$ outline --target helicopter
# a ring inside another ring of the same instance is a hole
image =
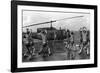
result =
[[[61,29],[61,27],[58,29],[57,30],[54,26],[53,28],[53,23],[57,22],[58,21],[66,20],[76,18],[80,18],[85,16],[73,16],[75,17],[70,17],[56,20],[52,20],[50,21],[44,22],[33,24],[26,26],[25,26],[21,28],[26,28],[36,26],[50,23],[52,25],[49,27],[41,28],[37,28],[37,32],[32,34],[32,38],[36,39],[40,39],[41,40],[42,39],[40,35],[37,34],[41,32],[41,31],[45,31],[46,29],[47,32],[46,37],[47,35],[47,40],[64,40],[66,37],[66,33],[67,33],[65,29]]]

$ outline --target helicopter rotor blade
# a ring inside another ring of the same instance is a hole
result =
[[[34,24],[22,27],[23,28],[33,26],[44,24],[50,23],[53,22],[57,22],[55,21],[48,21],[50,22],[46,22]]]
[[[54,21],[59,21],[69,19],[77,18],[81,17],[85,17],[83,16],[77,16],[73,17],[65,18],[56,20]]]
[[[73,17],[65,18],[56,20],[45,22],[34,24],[22,27],[23,28],[34,26],[44,24],[50,23],[63,20],[68,19],[76,18],[83,17],[85,16],[75,16]]]

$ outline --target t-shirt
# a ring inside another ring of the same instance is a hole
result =
[[[72,34],[70,37],[70,41],[73,42],[74,40],[74,36]]]
[[[87,40],[87,31],[86,33],[82,32],[83,43],[84,42]]]
[[[45,43],[46,43],[46,35],[41,33],[38,34],[41,35],[42,38],[42,42]]]

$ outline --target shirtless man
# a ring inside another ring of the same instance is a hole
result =
[[[39,54],[48,54],[48,57],[51,53],[50,49],[47,45],[47,35],[46,37],[47,31],[46,30],[44,31],[42,31],[37,35],[41,35],[42,39],[42,47],[39,52]]]
[[[83,27],[82,38],[83,36],[83,45],[84,47],[87,43],[87,34],[88,36],[86,27]]]
[[[83,52],[81,51],[84,50],[84,48],[87,44],[87,40],[88,36],[86,35],[88,35],[86,27],[83,27],[82,30],[81,35],[80,33],[81,37],[80,48],[81,48],[79,52],[79,53]]]
[[[30,57],[33,55],[35,55],[35,54],[34,41],[33,42],[32,35],[32,31],[31,31],[28,29],[26,29],[26,36],[27,37],[23,38],[23,43],[25,46],[27,50],[28,51],[26,53],[31,56]]]

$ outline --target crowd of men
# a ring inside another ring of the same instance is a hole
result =
[[[68,53],[68,58],[71,59],[75,59],[75,57],[76,51],[78,55],[82,54],[86,54],[84,55],[89,56],[90,54],[90,33],[87,29],[86,27],[82,27],[84,28],[80,28],[79,32],[80,36],[81,37],[77,39],[79,39],[79,44],[76,44],[74,40],[75,40],[74,36],[75,36],[74,32],[72,32],[68,30],[67,33],[67,37],[66,40],[68,40],[64,42],[65,44],[65,48],[67,49]]]
[[[90,39],[89,32],[86,27],[82,27],[82,29],[81,27],[79,31],[80,35],[80,39],[79,37],[80,40],[78,46],[79,49],[78,50],[78,54],[85,53],[87,54],[85,55],[90,55]],[[35,56],[35,50],[36,50],[34,46],[34,38],[32,38],[32,30],[27,29],[26,33],[23,37],[23,48],[26,48],[28,50],[24,52],[23,55],[24,56],[28,55],[29,57],[30,55],[30,59],[34,54]],[[74,59],[75,54],[74,54],[73,50],[74,51],[78,49],[74,48],[76,49],[72,48],[78,45],[75,44],[74,37],[75,33],[72,31],[68,30],[65,32],[67,32],[66,36],[67,36],[64,42],[65,43],[65,47],[68,52],[68,55],[69,59]],[[52,55],[51,48],[48,47],[48,41],[46,36],[47,32],[45,29],[43,32],[42,30],[40,33],[37,34],[40,35],[42,38],[42,46],[39,51],[38,54],[39,55],[45,56],[49,56]]]

